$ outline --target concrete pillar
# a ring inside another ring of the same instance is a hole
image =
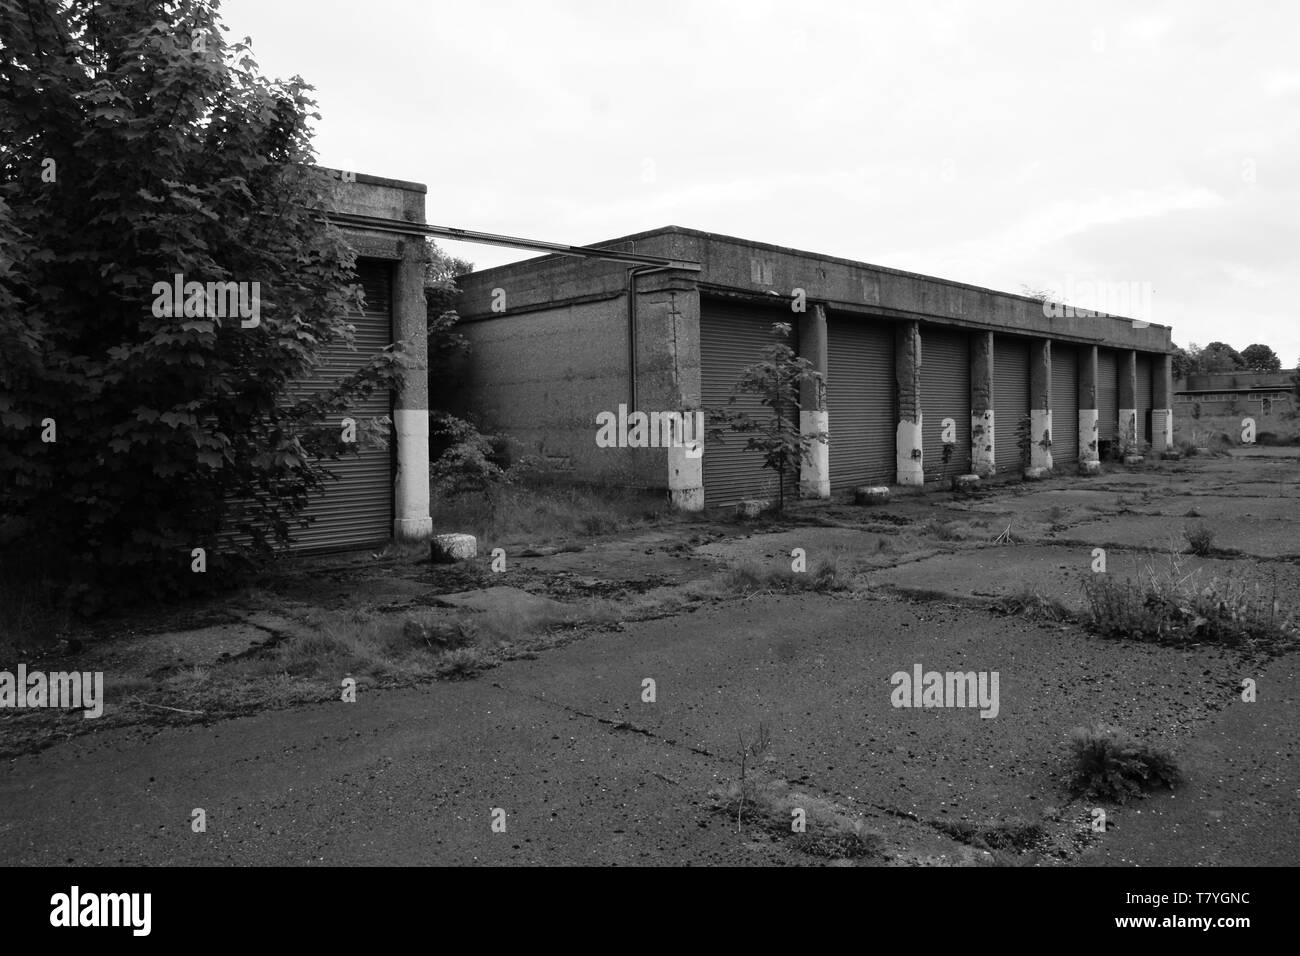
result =
[[[924,485],[922,431],[922,411],[920,403],[920,378],[922,359],[922,344],[918,321],[910,321],[897,325],[895,331],[895,363],[899,417],[896,433],[896,479],[899,485],[919,486]]]
[[[824,304],[814,304],[811,310],[800,314],[798,325],[798,340],[800,355],[812,363],[813,369],[823,376],[822,382],[802,381],[800,387],[800,430],[803,435],[811,437],[823,433],[830,435],[824,378],[828,371],[827,323]],[[814,440],[800,468],[800,496],[811,498],[829,498],[831,493],[829,469],[830,443]]]
[[[670,446],[667,451],[669,501],[675,509],[686,511],[701,511],[704,507],[703,456],[706,452],[705,430],[698,427],[701,404],[701,389],[699,352],[700,330],[700,299],[697,287],[692,283],[683,283],[680,288],[669,287],[675,294],[671,295],[662,317],[666,326],[665,335],[672,343],[691,343],[680,346],[675,363],[675,382],[670,386],[676,393],[668,396],[670,403],[683,410],[683,417],[697,423],[686,429],[687,442],[680,447]]]
[[[1096,473],[1100,471],[1099,452],[1099,416],[1096,391],[1098,363],[1098,347],[1079,347],[1079,376],[1078,393],[1079,415],[1079,466],[1082,473]]]
[[[1173,446],[1173,417],[1172,412],[1173,390],[1172,355],[1167,354],[1162,356],[1154,356],[1153,373],[1152,450],[1157,454],[1171,450]]]
[[[1136,443],[1138,436],[1136,397],[1137,393],[1136,361],[1137,353],[1133,350],[1125,350],[1120,353],[1119,362],[1119,395],[1118,399],[1119,409],[1119,436],[1121,447],[1126,450]]]
[[[424,293],[426,246],[421,239],[414,238],[402,241],[401,256],[395,270],[393,311],[394,339],[406,343],[403,382],[394,399],[394,430],[396,446],[395,508],[394,537],[400,541],[425,541],[431,537],[429,454],[429,399],[427,345],[427,305]]]
[[[970,337],[971,351],[971,458],[973,473],[986,477],[995,474],[994,414],[992,405],[994,376],[993,371],[993,332],[973,332]]]
[[[1052,420],[1051,391],[1052,374],[1051,341],[1047,339],[1033,340],[1030,345],[1030,416],[1031,422],[1030,469],[1049,471],[1053,468],[1053,458],[1051,450]]]

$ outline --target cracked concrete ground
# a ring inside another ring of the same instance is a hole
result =
[[[1031,586],[1061,591],[1087,568],[1101,529],[1112,574],[1163,558],[1157,529],[1180,531],[1182,521],[1206,521],[1241,551],[1204,558],[1205,568],[1270,580],[1275,570],[1291,598],[1300,546],[1289,546],[1297,461],[1279,458],[1169,463],[1158,469],[1000,488],[972,499],[902,496],[882,510],[811,504],[777,525],[697,527],[607,539],[580,550],[518,559],[507,585],[544,595],[641,579],[671,589],[738,560],[786,566],[793,547],[859,567],[867,587],[847,594],[762,594],[691,606],[652,620],[635,621],[490,670],[475,680],[362,690],[356,704],[322,703],[205,724],[106,728],[10,761],[0,788],[0,857],[11,863],[388,864],[819,864],[827,861],[717,812],[709,792],[737,775],[737,739],[764,724],[773,736],[764,771],[853,812],[883,838],[884,854],[857,864],[950,865],[987,862],[987,852],[953,837],[954,825],[1015,827],[1039,822],[1045,835],[1020,862],[1098,865],[1204,864],[1293,865],[1300,860],[1300,764],[1295,757],[1300,698],[1295,655],[1258,661],[1218,648],[1175,649],[1100,639],[1071,624],[1042,624],[982,609],[981,601]],[[1088,831],[1089,806],[1065,794],[1065,742],[1071,728],[1100,719],[1174,749],[1189,778],[1184,789],[1110,810],[1107,833]],[[999,715],[983,720],[976,709],[896,709],[890,705],[891,675],[918,663],[935,670],[997,670],[1001,677]],[[417,570],[397,570],[365,593],[374,604],[429,605],[464,586],[432,594]],[[262,627],[222,624],[232,649],[288,622],[261,620]],[[194,645],[192,631],[141,636],[169,652]],[[1275,534],[1230,537],[1248,512],[1270,522]],[[1258,681],[1258,702],[1239,700],[1243,676]],[[207,832],[191,831],[193,809],[206,811]],[[1016,544],[989,544],[1010,521]],[[492,808],[505,810],[506,832],[490,828]],[[655,682],[655,703],[641,699],[647,677]],[[113,654],[145,653],[126,641]]]

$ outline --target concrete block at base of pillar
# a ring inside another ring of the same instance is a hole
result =
[[[859,505],[876,505],[888,503],[890,499],[890,489],[886,486],[862,486],[855,489],[854,498],[855,503]]]
[[[454,563],[474,559],[477,555],[477,542],[475,536],[467,534],[450,533],[436,535],[432,538],[431,547],[433,560],[438,563]]]

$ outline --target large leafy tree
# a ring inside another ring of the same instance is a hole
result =
[[[1244,367],[1244,361],[1241,354],[1231,346],[1222,342],[1216,341],[1208,344],[1201,351],[1199,355],[1200,371],[1208,373],[1236,371]]]
[[[1274,351],[1267,345],[1256,343],[1248,346],[1240,353],[1247,369],[1262,372],[1277,372],[1281,370],[1281,360]]]
[[[328,458],[344,448],[320,422],[366,392],[394,385],[401,375],[400,348],[385,352],[334,389],[304,398],[290,383],[317,363],[325,347],[351,342],[348,314],[361,306],[352,251],[325,218],[335,184],[313,164],[309,122],[318,117],[303,80],[271,81],[259,75],[247,42],[227,43],[215,3],[208,0],[0,0],[0,455],[0,545],[27,568],[44,567],[95,593],[164,591],[212,580],[229,550],[228,531],[244,531],[261,554],[288,541],[310,493],[328,479]],[[258,283],[260,315],[256,324],[198,309],[199,314],[158,314],[154,286],[180,274],[185,281]],[[208,575],[193,573],[192,549],[202,547],[209,555]]]

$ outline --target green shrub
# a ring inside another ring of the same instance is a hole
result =
[[[1116,728],[1104,725],[1094,725],[1088,728],[1078,728],[1070,735],[1073,764],[1069,785],[1072,792],[1085,798],[1123,803],[1158,789],[1172,789],[1182,784],[1182,775],[1173,756],[1160,748],[1139,741]]]
[[[1187,541],[1192,554],[1203,557],[1211,554],[1213,550],[1213,543],[1215,535],[1212,529],[1203,524],[1184,529],[1183,534]]]

